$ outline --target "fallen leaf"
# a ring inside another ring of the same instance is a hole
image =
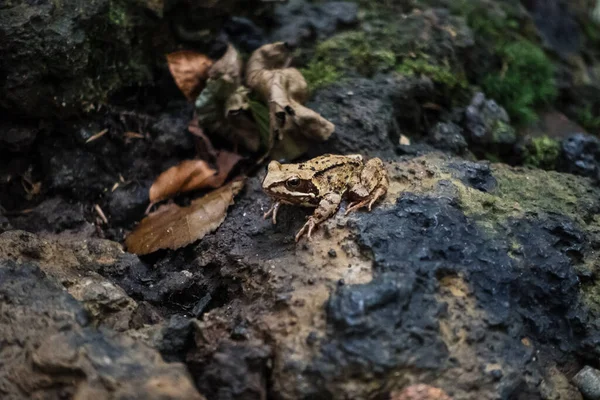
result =
[[[199,126],[198,119],[197,115],[195,113],[194,116],[188,127],[188,129],[194,136],[198,138],[199,143],[197,147],[198,152],[203,160],[208,158],[212,161],[216,159],[217,153],[213,146],[211,141],[205,133],[203,129]]]
[[[238,53],[233,46],[229,45],[225,54],[214,64],[209,73],[210,77],[207,82],[205,89],[201,92],[196,101],[196,113],[199,123],[209,131],[217,134],[231,143],[240,144],[245,148],[253,152],[258,151],[260,144],[260,135],[256,126],[250,117],[248,94],[249,90],[241,85],[241,74],[242,64]]]
[[[180,207],[175,204],[170,204],[162,206],[155,212],[144,218],[136,228],[127,238],[125,242],[128,251],[139,255],[148,254],[161,249],[176,249],[187,245],[202,238],[207,234],[217,229],[225,219],[228,207],[233,203],[233,198],[243,188],[244,180],[237,180],[209,193],[205,196],[195,200],[187,207]]]
[[[225,151],[220,151],[216,156],[216,170],[211,167],[205,160],[186,160],[171,168],[162,173],[154,182],[150,189],[149,198],[152,204],[173,196],[178,193],[206,188],[217,188],[223,185],[229,174],[234,167],[242,158],[239,154]]]
[[[228,44],[228,48],[222,57],[213,64],[209,71],[209,79],[222,79],[236,85],[236,87],[241,85],[241,81],[242,61],[236,49],[230,44]]]
[[[311,140],[323,141],[329,138],[335,129],[333,124],[314,111],[302,105],[308,96],[307,83],[298,69],[288,67],[290,60],[289,50],[285,43],[278,42],[260,47],[251,56],[246,67],[246,84],[252,89],[269,105],[270,135],[270,141],[273,146],[276,140],[286,140],[286,136],[294,137],[293,133],[297,133]]]
[[[202,160],[185,160],[163,172],[153,183],[149,192],[149,197],[151,204],[173,196],[178,193],[208,187],[209,180],[218,172],[211,168],[208,163]]]
[[[424,384],[415,384],[407,387],[400,392],[395,392],[390,395],[390,400],[451,400],[453,399],[449,396],[441,389]]]
[[[217,156],[216,163],[218,172],[208,180],[208,184],[210,187],[217,188],[223,185],[228,176],[231,171],[237,164],[242,158],[239,154],[231,152],[225,151],[220,151]]]
[[[209,71],[212,65],[212,60],[203,54],[192,51],[183,50],[168,54],[167,58],[169,69],[178,87],[189,101],[195,100],[201,92],[208,77]]]

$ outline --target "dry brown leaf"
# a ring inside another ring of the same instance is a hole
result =
[[[248,94],[249,90],[241,85],[242,62],[237,51],[232,45],[228,45],[227,51],[210,69],[209,78],[204,89],[196,100],[196,112],[199,123],[211,133],[215,134],[236,145],[241,145],[252,152],[258,151],[260,144],[260,133],[250,117]]]
[[[287,134],[298,133],[312,140],[324,141],[330,137],[335,128],[333,124],[317,113],[301,104],[306,100],[308,94],[306,81],[302,75],[297,69],[288,67],[290,60],[289,52],[285,43],[280,42],[262,46],[254,52],[247,63],[246,72],[246,82],[248,86],[258,93],[261,98],[268,103],[270,116],[270,128],[272,141],[276,138],[281,140]]]
[[[453,399],[449,396],[441,389],[424,384],[415,384],[407,387],[400,392],[395,392],[390,395],[390,400],[451,400]]]
[[[203,54],[192,51],[183,50],[168,54],[167,58],[169,69],[178,87],[189,101],[194,101],[203,89],[205,82],[208,77],[209,70],[212,65],[212,60]]]
[[[227,50],[222,57],[213,64],[209,71],[209,79],[222,79],[229,83],[233,83],[236,87],[241,85],[241,81],[242,61],[236,49],[229,43]]]
[[[211,141],[205,133],[203,129],[199,126],[198,119],[197,115],[195,113],[194,116],[188,127],[188,131],[198,138],[197,148],[198,152],[204,159],[208,158],[212,161],[216,159],[217,153],[213,146]]]
[[[242,158],[239,154],[226,151],[220,151],[217,156],[216,163],[218,172],[208,180],[208,184],[210,187],[217,188],[223,185],[228,176],[231,171],[237,164]]]
[[[152,204],[173,196],[178,193],[208,187],[209,180],[218,172],[210,167],[209,164],[202,160],[185,160],[175,166],[170,168],[164,172],[155,180],[150,189],[149,197]]]
[[[128,236],[125,242],[128,251],[139,255],[148,254],[161,249],[176,249],[187,245],[201,238],[217,229],[226,217],[228,207],[233,203],[233,197],[243,188],[244,180],[237,180],[209,193],[205,196],[195,200],[187,207],[180,207],[175,204],[164,205],[141,221],[134,231]]]
[[[239,154],[225,151],[220,151],[216,156],[216,162],[217,170],[213,169],[205,160],[186,160],[171,168],[162,173],[154,182],[150,189],[149,198],[152,204],[176,195],[177,193],[208,188],[217,188],[223,185],[229,174],[234,167],[242,158]]]

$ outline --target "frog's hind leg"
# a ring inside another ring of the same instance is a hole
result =
[[[295,238],[296,242],[306,233],[308,240],[311,240],[311,236],[312,232],[315,227],[335,214],[341,202],[342,196],[336,193],[331,193],[324,196],[320,202],[313,215],[309,217],[309,219],[297,234]]]
[[[345,214],[355,211],[365,206],[367,206],[370,211],[374,203],[380,198],[386,194],[389,184],[388,176],[382,161],[378,158],[373,158],[367,162],[359,174],[354,175],[350,181],[350,187],[348,192],[349,204]]]

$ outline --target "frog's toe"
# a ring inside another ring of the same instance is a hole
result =
[[[301,229],[297,234],[295,240],[297,243],[306,232],[307,239],[311,242],[311,238],[312,232],[316,225],[315,221],[311,218],[310,218]]]
[[[369,199],[365,200],[356,202],[352,202],[349,204],[347,209],[344,215],[348,215],[349,213],[357,210],[366,205],[369,201]]]

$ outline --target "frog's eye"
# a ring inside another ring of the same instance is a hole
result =
[[[299,178],[295,177],[292,177],[286,181],[286,186],[289,188],[294,189],[299,187],[301,182]]]

